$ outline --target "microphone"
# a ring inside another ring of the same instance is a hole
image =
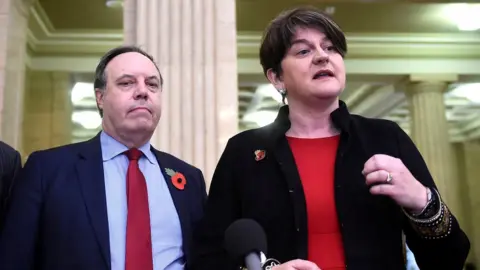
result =
[[[231,257],[237,262],[242,262],[242,265],[250,270],[263,270],[262,263],[262,259],[265,260],[265,255],[267,251],[267,242],[265,233],[262,227],[255,221],[251,219],[239,219],[230,225],[225,232],[225,248]]]

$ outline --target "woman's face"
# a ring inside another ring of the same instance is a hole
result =
[[[268,77],[277,89],[287,89],[289,103],[294,99],[300,101],[311,102],[315,99],[327,99],[338,98],[345,86],[345,69],[343,57],[337,52],[331,41],[327,39],[326,35],[319,30],[307,28],[298,28],[292,41],[292,45],[288,50],[281,63],[282,73],[278,76],[269,70]]]

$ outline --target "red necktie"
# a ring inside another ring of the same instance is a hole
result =
[[[145,178],[139,167],[138,161],[143,153],[139,150],[134,148],[125,152],[130,161],[127,173],[127,201],[128,209],[126,235],[126,247],[125,270],[153,270],[151,234],[149,208],[147,188]]]

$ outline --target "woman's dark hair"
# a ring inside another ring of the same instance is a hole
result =
[[[338,25],[326,14],[322,11],[313,7],[302,7],[289,10],[283,12],[270,22],[264,33],[260,49],[260,60],[265,76],[270,68],[277,74],[281,74],[281,62],[289,49],[290,49],[292,40],[298,28],[303,28],[316,29],[324,33],[338,52],[344,57],[347,52],[347,47],[345,35]]]

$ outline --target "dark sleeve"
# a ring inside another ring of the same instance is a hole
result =
[[[445,204],[441,200],[441,195],[439,199],[444,212],[436,222],[431,222],[428,226],[414,222],[404,214],[404,231],[406,236],[407,244],[414,254],[417,264],[421,270],[437,269],[462,270],[470,249],[470,243],[466,235],[461,229],[456,219]],[[400,158],[415,178],[425,186],[438,191],[438,190],[423,158],[413,142],[410,138],[396,123],[394,128],[397,136],[400,154]]]
[[[24,168],[20,173],[17,179],[10,198],[10,205],[6,217],[4,227],[0,235],[0,263],[2,270],[19,269],[26,270],[33,269],[40,216],[42,201],[42,187],[41,166],[42,158],[34,152],[29,158]]]
[[[218,269],[226,270],[237,269],[229,260],[223,244],[224,233],[228,226],[239,217],[239,201],[237,197],[234,180],[235,170],[235,163],[234,159],[235,151],[230,140],[229,141],[216,167],[211,183],[208,197],[206,203],[204,217],[201,222],[195,233],[194,242],[194,252],[193,261],[191,269],[195,270]]]
[[[206,206],[205,205],[207,198],[207,193],[205,181],[202,171],[199,169],[197,169],[198,171],[200,182],[201,198],[201,202],[202,206]]]
[[[21,157],[18,151],[12,150],[12,154],[6,155],[2,158],[5,160],[1,163],[4,165],[4,175],[0,182],[2,186],[0,190],[1,190],[0,199],[1,197],[0,206],[1,207],[0,214],[0,228],[3,227],[4,220],[6,212],[8,207],[9,199],[11,192],[21,168]]]
[[[199,224],[202,219],[204,215],[204,211],[207,198],[207,193],[205,181],[203,174],[201,170],[197,168],[195,168],[196,179],[198,179],[198,200],[196,199],[193,203],[195,204],[194,209],[197,209],[196,210],[193,216],[192,223],[192,227],[194,231],[196,227],[197,229],[199,225]],[[193,242],[192,238],[189,242]],[[190,261],[188,264],[190,265]]]

